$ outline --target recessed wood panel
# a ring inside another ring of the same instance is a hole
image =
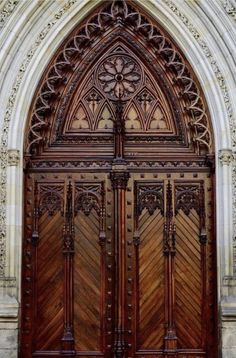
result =
[[[140,237],[139,260],[139,316],[138,335],[139,349],[151,350],[161,349],[163,346],[163,342],[165,318],[164,304],[165,300],[165,280],[163,248],[163,230],[164,218],[158,209],[151,216],[146,209],[140,217],[139,222]]]
[[[199,218],[195,210],[192,210],[188,217],[181,209],[175,219],[176,227],[176,249],[175,272],[176,307],[175,313],[176,321],[176,330],[180,349],[181,348],[191,348],[193,349],[202,348],[202,336],[203,332],[202,327],[202,311],[204,303],[204,300],[202,296],[204,282],[202,279],[202,266],[201,249],[199,241]]]
[[[96,212],[93,209],[87,217],[83,212],[80,212],[75,219],[75,245],[74,268],[74,319],[75,345],[76,350],[81,351],[100,351],[101,347],[100,343],[102,334],[101,329],[102,326],[101,321],[102,317],[101,306],[102,295],[101,288],[101,248],[99,244],[99,218]]]
[[[62,335],[63,333],[63,265],[62,244],[63,218],[60,212],[56,212],[53,216],[49,216],[47,211],[41,217],[39,221],[39,240],[37,248],[36,265],[36,274],[37,280],[35,286],[36,293],[35,316],[35,344],[36,350],[56,350],[60,349]]]

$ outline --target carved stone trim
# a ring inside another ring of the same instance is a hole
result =
[[[229,166],[232,163],[233,159],[233,154],[231,149],[221,149],[219,152],[219,160],[221,164],[221,165],[225,165]]]
[[[19,164],[20,158],[20,151],[16,149],[9,149],[8,152],[8,165],[11,166],[17,166]]]
[[[15,10],[20,1],[21,0],[8,0],[0,13],[0,31],[4,26],[8,19],[12,14]]]
[[[0,280],[0,287],[3,288],[15,288],[16,286],[16,278],[14,277],[1,277]]]
[[[234,131],[234,126],[233,117],[232,106],[227,85],[226,86],[226,81],[222,72],[213,54],[205,40],[203,40],[199,32],[190,21],[188,17],[182,12],[178,8],[173,2],[172,0],[162,0],[162,2],[166,4],[175,15],[180,19],[190,32],[201,48],[206,58],[210,64],[221,90],[228,116],[231,130],[233,147],[236,147],[236,131]]]
[[[12,88],[9,95],[8,102],[4,118],[4,122],[1,131],[1,143],[0,147],[1,157],[1,163],[0,167],[1,171],[0,184],[1,182],[0,199],[0,276],[4,276],[5,271],[6,259],[6,214],[7,177],[7,173],[6,169],[7,167],[8,153],[7,149],[8,143],[8,137],[10,121],[12,116],[13,109],[15,105],[17,95],[22,81],[29,65],[34,56],[35,53],[40,45],[55,25],[61,18],[78,0],[68,0],[66,4],[59,9],[54,15],[51,21],[47,22],[47,25],[40,31],[33,44],[30,48],[23,61],[17,74]]]
[[[233,4],[231,0],[225,0],[223,4],[224,9],[228,15],[229,15],[234,19],[232,20],[236,21],[236,3]]]

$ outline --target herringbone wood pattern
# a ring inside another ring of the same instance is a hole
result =
[[[75,218],[75,245],[74,268],[74,323],[75,345],[76,350],[85,351],[93,351],[100,350],[100,334],[101,314],[100,310],[101,300],[101,286],[100,265],[101,255],[99,243],[99,217],[93,209],[88,217],[81,210]]]
[[[201,322],[202,306],[203,304],[201,295],[202,289],[201,266],[201,253],[199,239],[199,218],[195,210],[192,209],[190,214],[188,217],[181,209],[175,219],[176,227],[176,250],[175,281],[176,303],[175,317],[176,321],[176,328],[178,339],[179,348],[201,348],[202,327]]]
[[[163,245],[163,230],[164,218],[158,209],[151,216],[145,209],[139,219],[140,238],[141,240],[139,251],[139,340],[139,349],[157,349],[161,348],[163,344],[164,326],[164,299],[164,268]]]
[[[73,256],[74,293],[69,297],[74,309],[73,319],[76,356],[91,356],[96,357],[104,355],[100,351],[105,351],[104,357],[108,358],[113,354],[114,310],[115,305],[113,276],[114,258],[114,233],[113,216],[111,208],[113,204],[112,191],[106,191],[107,214],[106,221],[106,242],[104,246],[99,246],[99,218],[94,209],[86,216],[81,209],[76,214],[73,210],[73,219],[75,230],[75,250]],[[166,219],[157,208],[151,216],[145,208],[138,220],[138,230],[140,234],[140,241],[139,245],[133,241],[132,223],[134,218],[132,205],[133,193],[130,189],[127,193],[127,238],[127,265],[125,274],[127,281],[127,344],[132,348],[125,353],[125,358],[133,357],[137,354],[143,357],[160,357],[165,355],[164,345],[167,335],[166,323],[168,318],[167,311],[168,297],[165,286],[168,279],[168,272],[166,264],[167,257],[163,251],[164,238],[163,230]],[[173,271],[175,301],[173,305],[177,340],[178,358],[204,357],[215,358],[214,337],[214,308],[210,311],[210,304],[214,303],[213,298],[214,275],[212,255],[214,243],[212,239],[211,212],[208,207],[207,236],[208,241],[204,247],[199,242],[199,216],[193,208],[187,216],[180,208],[176,215],[174,208],[173,222],[176,226],[176,240]],[[50,216],[47,211],[39,216],[39,238],[36,245],[26,236],[25,245],[31,244],[34,261],[33,267],[29,263],[29,251],[25,248],[25,270],[24,285],[28,277],[30,270],[32,270],[32,298],[30,302],[31,289],[25,288],[25,307],[31,307],[33,319],[32,352],[24,353],[22,357],[31,358],[32,354],[39,357],[53,355],[62,356],[63,323],[65,318],[65,284],[64,267],[66,255],[63,251],[63,226],[66,219],[58,209]],[[209,338],[212,343],[208,352]]]
[[[36,290],[35,294],[37,298],[35,312],[35,344],[37,350],[56,350],[61,349],[61,340],[63,333],[63,261],[62,246],[63,240],[62,236],[63,230],[63,218],[60,212],[56,212],[53,216],[49,216],[46,211],[39,220],[39,240],[37,248],[36,269],[35,277],[37,278],[36,285]]]

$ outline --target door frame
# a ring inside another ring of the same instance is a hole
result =
[[[64,10],[65,14],[61,21],[56,20],[52,28],[51,35],[35,45],[34,39],[24,46],[29,50],[33,44],[38,48],[37,56],[31,56],[24,72],[25,76],[19,74],[19,81],[16,88],[14,82],[15,78],[4,83],[4,93],[14,92],[22,94],[11,101],[5,98],[4,103],[8,111],[5,118],[3,142],[8,135],[7,145],[4,144],[5,151],[1,158],[3,162],[2,173],[5,179],[2,189],[3,203],[7,197],[7,205],[2,208],[8,219],[2,218],[2,224],[6,231],[3,235],[3,239],[6,246],[4,253],[5,275],[2,281],[4,288],[4,294],[11,303],[11,309],[4,303],[5,309],[9,316],[9,324],[15,326],[20,295],[22,222],[22,215],[23,197],[21,193],[23,185],[22,168],[23,164],[23,144],[24,130],[31,100],[39,79],[45,68],[49,58],[53,55],[61,40],[59,33],[62,27],[67,34],[74,27],[77,21],[90,11],[91,4],[87,3],[84,7],[82,3],[76,9],[72,8]],[[207,64],[206,54],[196,41],[194,47],[192,33],[184,31],[179,12],[159,3],[147,4],[140,2],[150,14],[167,27],[173,38],[178,42],[178,33],[182,33],[184,41],[179,45],[185,54],[189,54],[189,58],[193,68],[198,68],[198,76],[203,88],[207,88],[206,96],[214,129],[216,156],[216,207],[218,274],[218,301],[221,302],[222,289],[225,296],[230,295],[229,286],[232,279],[233,267],[233,245],[232,241],[233,225],[232,189],[232,150],[231,135],[227,113],[227,104],[223,95],[224,89],[218,85],[216,76]],[[37,14],[37,22],[34,26],[35,33],[44,26],[46,16],[51,17],[50,12],[54,13],[55,9],[42,7]],[[221,54],[224,68],[231,72],[223,50],[218,48],[218,36],[214,32],[210,48]],[[181,10],[185,17],[194,18],[195,14],[189,5],[184,4]],[[205,29],[204,20],[211,17],[211,12],[209,8],[201,17],[201,26]],[[11,66],[12,72],[16,74],[17,64],[12,62]],[[228,90],[233,99],[233,86],[229,85]],[[230,25],[230,19],[224,18],[225,26]],[[4,166],[8,156],[8,169]],[[22,20],[20,32],[25,26]],[[21,61],[26,60],[22,54]],[[227,282],[222,280],[228,277]],[[200,40],[205,38],[200,35]],[[231,83],[228,78],[226,83]],[[224,252],[222,246],[226,247]],[[40,16],[44,13],[45,17]]]

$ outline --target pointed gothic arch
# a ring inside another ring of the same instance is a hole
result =
[[[172,39],[137,6],[130,2],[112,1],[102,5],[69,35],[51,61],[38,86],[30,113],[25,143],[26,194],[25,240],[23,244],[23,317],[29,317],[28,321],[22,320],[22,353],[24,358],[33,355],[62,354],[133,356],[137,353],[166,355],[183,354],[214,357],[216,333],[209,317],[215,317],[214,234],[209,217],[214,215],[206,204],[212,197],[212,170],[214,162],[214,141],[207,107],[203,92],[191,67]],[[141,273],[149,270],[153,261],[156,277],[152,283],[160,287],[148,301],[154,313],[145,310],[144,290],[150,291],[149,278]],[[145,234],[145,221],[151,225],[153,219],[156,227],[145,243],[141,232]],[[145,255],[150,244],[158,253],[150,262]],[[94,301],[94,309],[90,308],[83,292],[89,292]],[[92,241],[87,241],[85,228],[90,231]],[[131,210],[123,210],[126,199]],[[193,303],[184,301],[191,294]],[[95,240],[102,250],[99,256]],[[187,328],[190,319],[192,335]],[[100,271],[97,281],[93,277]],[[87,311],[86,321],[82,314]],[[128,309],[134,306],[133,313]],[[94,293],[98,292],[99,301]],[[161,263],[157,271],[155,266]],[[160,301],[160,307],[154,307]]]
[[[83,76],[82,72],[98,60],[102,46],[108,57],[110,44],[116,41],[115,48],[111,48],[109,52],[126,53],[126,62],[129,56],[130,46],[137,62],[137,58],[141,54],[146,63],[153,64],[145,67],[154,72],[156,78],[145,76],[150,86],[158,77],[164,97],[173,102],[171,110],[175,112],[175,117],[179,117],[179,112],[185,113],[188,132],[188,142],[194,142],[198,152],[213,153],[212,131],[205,99],[200,85],[191,67],[173,41],[160,26],[156,27],[146,14],[132,8],[130,3],[123,2],[123,9],[119,10],[119,2],[114,2],[96,13],[79,28],[76,28],[62,45],[48,67],[36,95],[32,110],[32,114],[29,119],[30,132],[27,136],[26,152],[30,153],[35,145],[39,143],[45,135],[45,130],[54,125],[56,118],[59,126],[62,114],[52,115],[52,110],[55,111],[60,103],[60,107],[64,109],[67,97],[71,98],[76,90],[76,84],[82,80]],[[103,81],[103,87],[98,85],[99,77],[98,75],[93,85],[96,89],[104,92],[110,100],[118,97],[116,91],[123,87],[122,83],[130,86],[131,94],[126,93],[127,100],[135,89],[134,83],[122,81],[109,91],[108,83],[111,79],[107,80],[107,91]],[[143,82],[140,77],[141,86],[147,86]],[[140,68],[138,76],[141,76],[142,69]],[[68,81],[74,89],[69,88]],[[94,50],[90,47],[94,43]],[[76,68],[80,68],[77,74]],[[63,94],[63,100],[59,100]],[[115,77],[113,84],[117,81]],[[113,75],[108,73],[108,77]],[[122,23],[119,24],[119,18]]]

